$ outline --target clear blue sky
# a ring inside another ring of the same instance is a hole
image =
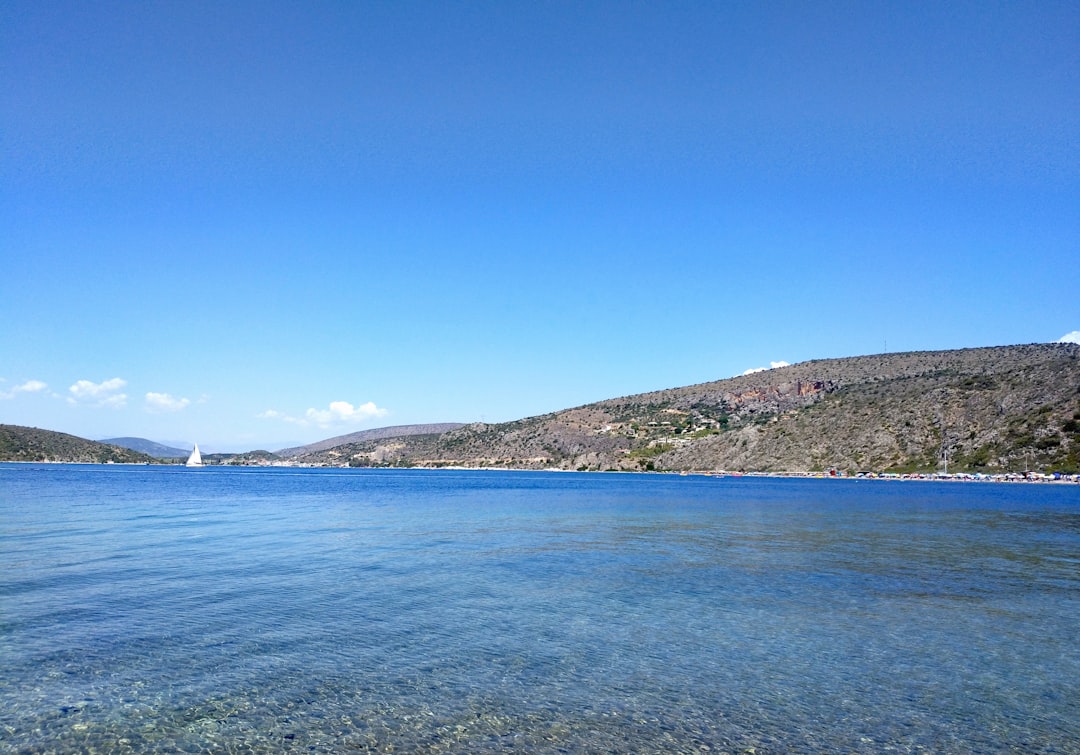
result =
[[[0,420],[94,438],[131,435],[225,450],[277,447],[395,423],[516,419],[615,396],[724,378],[775,362],[898,351],[1053,341],[1080,328],[1080,6],[1075,2],[197,2],[13,2],[0,4]]]

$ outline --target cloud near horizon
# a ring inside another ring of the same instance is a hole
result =
[[[11,399],[20,393],[37,393],[43,391],[48,387],[45,382],[31,379],[19,385],[15,386],[9,391],[0,391],[0,399]]]
[[[770,361],[770,367],[766,368],[765,367],[751,368],[746,370],[741,374],[746,375],[753,374],[771,369],[776,369],[782,367],[790,366],[788,362],[784,361]]]
[[[186,398],[176,398],[167,393],[148,392],[145,395],[146,411],[153,413],[177,412],[187,407],[192,402]]]
[[[1060,338],[1057,342],[1060,343],[1069,343],[1080,344],[1080,331],[1076,331],[1074,330]]]
[[[294,417],[275,410],[268,410],[261,413],[257,416],[266,419],[276,419],[302,426],[309,426],[314,425],[324,429],[334,426],[351,425],[357,425],[372,419],[389,414],[388,410],[379,407],[373,402],[367,402],[358,406],[354,406],[350,403],[345,401],[335,401],[330,403],[328,409],[322,410],[314,408],[309,408],[303,417]]]
[[[78,404],[102,407],[120,408],[126,405],[127,395],[120,391],[127,385],[126,381],[120,378],[114,378],[96,384],[87,380],[79,380],[69,388],[68,402],[74,405]]]

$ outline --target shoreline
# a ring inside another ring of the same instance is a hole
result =
[[[258,468],[362,470],[513,472],[654,475],[731,478],[855,480],[935,482],[1062,484],[1080,484],[1080,474],[1028,472],[987,473],[965,473],[913,472],[907,473],[863,472],[854,474],[817,472],[775,472],[712,470],[574,470],[559,468],[540,468],[449,465],[445,466],[363,467],[269,463],[265,464],[211,464],[204,465],[201,469],[223,468]],[[181,463],[105,462],[91,462],[44,460],[0,460],[0,465],[61,465],[102,467],[175,468],[187,468]]]

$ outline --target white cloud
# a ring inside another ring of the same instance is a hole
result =
[[[120,408],[126,405],[127,395],[120,392],[127,384],[125,380],[118,378],[114,378],[97,384],[87,380],[79,380],[69,388],[68,402],[72,404],[85,404],[104,407]]]
[[[182,410],[192,402],[188,398],[176,398],[167,393],[148,392],[145,396],[146,408],[148,412],[155,413],[174,412]]]
[[[308,409],[305,415],[309,421],[321,427],[326,427],[337,424],[357,424],[373,418],[386,415],[387,411],[378,407],[371,401],[356,407],[345,401],[330,402],[328,410],[319,410],[312,408]]]
[[[260,413],[256,417],[263,419],[280,419],[286,421],[295,421],[283,413],[275,410],[270,409]]]
[[[1069,343],[1080,344],[1080,331],[1072,331],[1061,338],[1056,342],[1060,343]]]
[[[741,374],[746,375],[754,374],[765,371],[769,369],[774,369],[789,366],[789,363],[785,361],[770,361],[770,368],[760,367],[747,369]]]
[[[35,393],[43,391],[47,388],[47,384],[38,380],[29,380],[22,384],[14,387],[9,391],[5,392],[0,392],[0,399],[10,399],[20,393]]]
[[[375,418],[384,416],[388,414],[387,410],[376,406],[372,401],[357,406],[345,401],[336,401],[330,403],[327,409],[308,408],[303,417],[294,417],[273,409],[267,410],[259,414],[259,418],[279,420],[303,426],[309,426],[314,425],[324,429],[334,426],[341,426],[358,425]]]

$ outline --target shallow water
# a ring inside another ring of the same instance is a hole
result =
[[[0,750],[15,752],[696,752],[1080,752],[1080,486],[682,477],[652,475],[0,465]]]

